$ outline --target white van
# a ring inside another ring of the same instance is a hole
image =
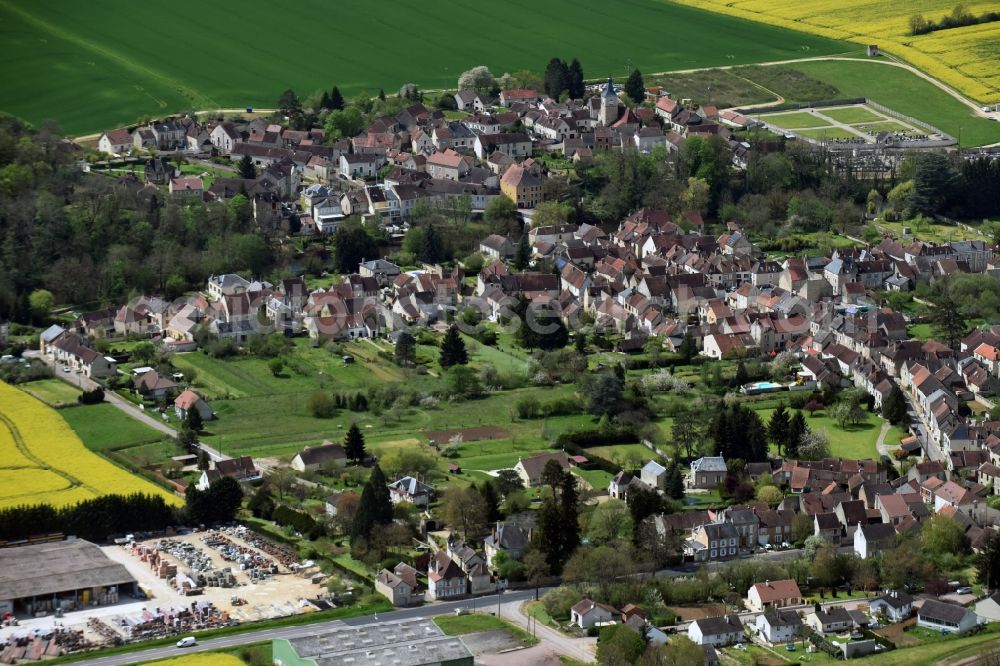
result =
[[[193,636],[189,636],[183,638],[176,643],[177,648],[182,648],[189,647],[197,645],[197,639]]]

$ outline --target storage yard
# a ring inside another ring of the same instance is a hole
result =
[[[312,562],[300,562],[297,554],[240,526],[134,542],[119,546],[98,547],[82,540],[0,550],[0,560],[11,564],[10,572],[24,571],[43,551],[45,564],[31,580],[52,579],[40,594],[24,596],[16,575],[2,586],[8,596],[8,626],[0,627],[0,664],[15,663],[101,645],[114,645],[221,626],[310,612],[326,607],[326,576]],[[66,587],[66,572],[89,583]]]

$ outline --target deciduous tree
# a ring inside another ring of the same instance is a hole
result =
[[[466,487],[453,487],[445,491],[442,503],[442,514],[447,524],[453,529],[461,532],[463,539],[468,540],[470,535],[475,536],[482,532],[486,523],[489,510],[483,497],[473,486]]]

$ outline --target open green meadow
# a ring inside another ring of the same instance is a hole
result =
[[[156,443],[166,438],[163,434],[134,419],[109,403],[105,402],[97,405],[83,405],[60,411],[61,415],[89,449],[96,451],[118,450]]]
[[[846,124],[853,124],[869,122],[876,122],[884,120],[884,118],[863,106],[850,106],[846,107],[826,108],[820,110],[823,115],[836,121]]]
[[[78,404],[77,398],[82,394],[79,389],[58,378],[36,380],[25,384],[21,388],[30,394],[55,408],[59,408]]]
[[[543,402],[574,395],[574,386],[537,387],[491,392],[480,400],[409,406],[382,412],[341,409],[331,419],[314,418],[307,405],[310,395],[320,390],[348,395],[393,383],[405,383],[408,387],[431,394],[441,380],[406,372],[378,356],[379,348],[388,351],[392,346],[377,347],[368,340],[344,344],[341,351],[355,356],[356,362],[346,365],[339,355],[322,348],[310,348],[306,339],[296,339],[294,349],[286,355],[286,368],[275,378],[264,360],[252,358],[217,359],[198,352],[174,355],[173,364],[182,371],[195,369],[194,388],[208,400],[219,419],[207,422],[201,439],[231,455],[291,456],[306,445],[315,445],[326,439],[338,441],[352,422],[361,426],[371,449],[383,452],[427,442],[423,431],[490,426],[506,429],[511,436],[500,439],[463,442],[458,459],[441,458],[439,467],[444,470],[449,462],[458,462],[464,469],[488,471],[513,466],[519,459],[548,449],[551,439],[568,430],[592,427],[594,419],[586,414],[529,420],[516,419],[516,401],[528,394]],[[527,362],[520,357],[468,341],[471,365],[493,364],[500,372],[525,369]],[[436,359],[438,348],[420,345],[419,354]]]
[[[802,128],[810,128],[825,127],[831,125],[828,121],[820,117],[809,111],[792,111],[769,114],[762,114],[759,116],[761,120],[771,123],[780,128],[790,130],[796,130]]]
[[[626,0],[610,5],[599,0],[524,0],[460,7],[444,0],[423,2],[418,11],[402,0],[385,0],[376,5],[307,0],[279,9],[263,0],[249,0],[238,7],[217,3],[198,4],[183,14],[167,12],[160,5],[120,0],[99,2],[1,0],[0,5],[0,55],[6,67],[0,108],[35,122],[52,116],[71,134],[82,134],[129,123],[144,114],[159,115],[190,109],[272,107],[283,89],[292,88],[301,95],[337,84],[345,94],[394,90],[410,81],[430,90],[454,86],[460,72],[483,63],[498,74],[526,69],[540,72],[551,57],[579,58],[590,78],[624,77],[632,65],[649,72],[752,63],[860,51],[858,46],[656,0]],[[281,29],[268,16],[282,12]]]

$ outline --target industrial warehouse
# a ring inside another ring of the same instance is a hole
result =
[[[57,610],[68,611],[87,606],[117,603],[119,595],[129,596],[135,593],[136,580],[123,565],[109,560],[98,546],[83,540],[68,540],[59,542],[30,545],[0,549],[0,617],[10,614],[33,617],[52,613]]]
[[[324,633],[290,640],[278,639],[273,641],[274,664],[281,666],[473,666],[474,656],[460,638],[445,635],[437,625],[425,618],[352,627],[348,626],[334,628]]]

